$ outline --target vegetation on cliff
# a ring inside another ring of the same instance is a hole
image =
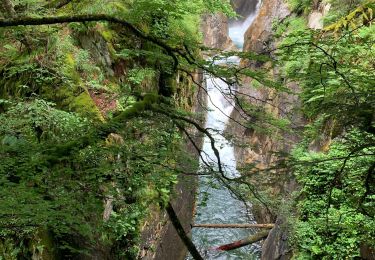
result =
[[[309,122],[302,135],[303,141],[293,150],[291,164],[301,188],[296,195],[297,217],[293,221],[297,257],[301,259],[350,259],[360,256],[360,247],[375,247],[375,224],[374,220],[375,212],[375,159],[374,121],[375,101],[375,78],[374,61],[375,53],[374,42],[375,28],[373,24],[375,5],[374,1],[325,1],[333,5],[325,19],[323,31],[307,29],[305,18],[291,16],[284,21],[284,31],[279,34],[283,37],[276,53],[282,67],[282,76],[290,82],[297,82],[301,88],[300,96],[302,103],[303,114]],[[290,1],[295,11],[314,9],[313,1]]]
[[[202,13],[222,11],[229,15],[233,14],[227,1],[216,0],[172,1],[157,0],[117,1],[48,1],[36,0],[20,1],[4,0],[0,5],[0,158],[0,259],[61,258],[68,259],[90,257],[114,259],[135,259],[138,253],[140,229],[152,205],[163,208],[168,205],[169,198],[181,170],[182,161],[186,164],[187,157],[182,150],[182,133],[192,108],[195,103],[191,77],[199,64],[193,64],[200,54],[199,18]]]
[[[251,181],[252,173],[285,170],[294,172],[300,187],[292,203],[297,209],[291,218],[296,256],[301,259],[341,259],[358,257],[360,247],[375,247],[375,192],[374,57],[374,1],[330,1],[332,8],[325,22],[325,29],[316,31],[306,28],[306,15],[320,2],[289,0],[289,4],[295,14],[275,23],[274,32],[278,46],[261,55],[248,52],[225,52],[208,61],[201,58],[202,51],[217,53],[202,46],[199,25],[201,14],[221,11],[230,17],[234,15],[227,0],[160,0],[84,1],[68,0],[54,1],[34,0],[20,1],[4,0],[0,5],[0,199],[0,259],[61,258],[71,259],[97,256],[112,259],[133,259],[137,256],[141,225],[153,204],[167,209],[170,216],[174,215],[169,202],[178,174],[193,174],[186,169],[188,158],[182,150],[184,133],[200,152],[187,128],[192,127],[209,137],[218,163],[217,167],[207,164],[208,173],[213,175],[235,195],[244,200],[251,196],[256,198],[273,218],[279,213],[264,197],[265,192],[256,189]],[[297,94],[302,104],[301,112],[308,123],[301,134],[302,140],[290,154],[280,153],[282,159],[271,169],[257,169],[253,163],[243,170],[247,173],[236,179],[226,177],[214,139],[191,112],[197,90],[205,91],[195,77],[198,69],[220,78],[229,85],[230,93],[222,93],[233,99],[245,121],[243,126],[251,133],[258,132],[278,138],[294,134],[290,118],[279,118],[267,106],[270,100],[263,101],[251,96],[253,104],[241,99],[235,85],[241,82],[243,76],[252,78],[252,87],[265,86],[273,93]],[[216,65],[215,59],[237,55],[244,60],[241,68],[232,64],[225,66]],[[288,87],[293,83],[300,85],[300,92],[295,93]],[[278,69],[277,75],[268,75],[270,67]],[[189,243],[189,239],[180,227],[181,236]],[[254,70],[255,64],[262,64],[264,68]]]

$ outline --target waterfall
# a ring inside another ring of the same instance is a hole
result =
[[[256,9],[243,20],[236,20],[230,21],[229,36],[237,47],[241,49],[244,43],[244,36],[247,30],[250,26],[256,17],[257,13],[261,4],[261,0],[260,2],[259,0],[256,6]]]
[[[251,213],[247,209],[252,205],[246,205],[241,201],[236,198],[219,182],[214,177],[206,176],[199,178],[199,191],[197,211],[195,218],[195,223],[255,223],[254,219]],[[208,96],[208,105],[207,120],[205,126],[210,132],[215,140],[215,145],[219,151],[221,161],[226,177],[232,178],[240,175],[236,168],[236,162],[233,145],[224,137],[223,133],[230,116],[234,108],[234,101],[228,96],[229,89],[228,85],[221,80],[210,75],[205,75],[205,79]],[[247,229],[215,229],[193,228],[192,233],[193,241],[202,255],[204,259],[243,259],[247,260],[260,258],[260,245],[254,244],[228,252],[221,252],[212,250],[212,248],[239,240],[255,233],[255,230]],[[244,21],[230,23],[229,34],[232,39],[239,48],[242,48],[244,42],[243,38],[247,29],[255,18],[256,14],[256,9]],[[217,164],[217,161],[214,152],[211,148],[211,143],[209,138],[205,137],[202,151],[200,164],[202,170],[206,163]],[[239,57],[230,57],[229,59],[218,61],[225,64],[239,63]]]

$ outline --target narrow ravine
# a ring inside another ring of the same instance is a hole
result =
[[[219,183],[212,177],[200,177],[198,202],[197,211],[195,218],[195,223],[255,223],[254,219],[249,209],[252,205],[246,205],[241,201],[234,197],[223,185]],[[229,90],[228,85],[219,79],[215,78],[210,75],[206,75],[205,78],[208,95],[208,105],[207,120],[205,126],[207,128],[216,130],[211,132],[216,141],[216,146],[220,153],[220,158],[227,177],[234,177],[240,175],[236,168],[236,162],[233,145],[222,135],[224,131],[230,115],[234,108],[233,100],[230,100],[226,94]],[[192,233],[193,241],[198,248],[205,259],[259,259],[261,249],[259,244],[255,244],[227,252],[217,251],[213,250],[215,247],[242,239],[255,233],[255,230],[247,229],[221,229],[193,228]],[[231,22],[229,28],[229,35],[237,48],[242,48],[244,41],[244,36],[246,29],[250,26],[256,15],[256,9],[244,20],[237,22]],[[204,141],[202,153],[201,168],[205,166],[205,162],[216,163],[217,161],[211,146],[210,140],[207,136]],[[228,63],[239,63],[238,57],[231,57],[230,59],[219,62]]]

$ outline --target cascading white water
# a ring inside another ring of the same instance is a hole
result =
[[[219,183],[212,178],[208,177],[200,177],[200,192],[198,200],[197,214],[195,218],[195,223],[253,223],[253,218],[247,211],[245,205],[240,201],[232,196],[230,192]],[[208,76],[206,76],[207,90],[209,95],[208,108],[209,109],[207,117],[206,128],[211,128],[216,130],[211,132],[215,140],[215,145],[218,149],[220,153],[220,158],[227,177],[235,177],[239,175],[236,169],[236,163],[233,146],[220,134],[224,131],[228,118],[226,115],[230,115],[234,107],[231,101],[226,99],[222,92],[228,91],[228,85],[219,79]],[[211,248],[236,241],[244,238],[252,234],[252,230],[240,229],[205,229],[197,228],[193,230],[193,241],[205,259],[258,259],[259,253],[259,248],[256,244],[238,249],[228,252],[222,252],[211,250]],[[206,162],[217,162],[209,139],[205,137],[203,148],[202,156]]]
[[[234,197],[225,187],[212,177],[200,177],[197,213],[195,219],[195,223],[254,223],[253,216],[248,212],[245,204]],[[236,166],[236,162],[233,145],[222,135],[224,131],[230,115],[234,108],[233,101],[226,94],[229,90],[228,85],[221,80],[210,75],[205,75],[208,97],[208,108],[207,119],[205,127],[210,130],[215,140],[215,145],[220,153],[221,163],[227,177],[231,178],[239,176]],[[260,258],[260,246],[256,244],[226,252],[212,250],[212,248],[244,238],[254,233],[254,230],[248,229],[215,229],[193,228],[192,233],[193,241],[205,259],[243,259],[247,260]],[[229,34],[235,44],[241,49],[244,41],[243,38],[246,31],[256,16],[256,9],[243,22],[231,23],[229,30]],[[210,139],[207,136],[204,141],[203,149],[201,155],[203,159],[200,163],[203,169],[206,162],[217,163],[216,157],[211,147]],[[221,60],[220,63],[239,63],[238,57],[232,57],[228,60]]]
[[[236,21],[232,21],[230,24],[229,32],[229,36],[232,40],[235,45],[239,48],[242,49],[244,42],[244,36],[247,30],[253,22],[256,17],[257,13],[256,11],[257,9],[258,10],[261,3],[261,1],[258,1],[256,8],[256,10],[250,14],[245,20]]]

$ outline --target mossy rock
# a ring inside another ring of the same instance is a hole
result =
[[[104,121],[104,119],[101,113],[96,105],[87,91],[85,91],[73,99],[69,106],[70,110],[74,111],[81,115],[85,117],[92,118],[96,118],[100,120],[100,121]]]

